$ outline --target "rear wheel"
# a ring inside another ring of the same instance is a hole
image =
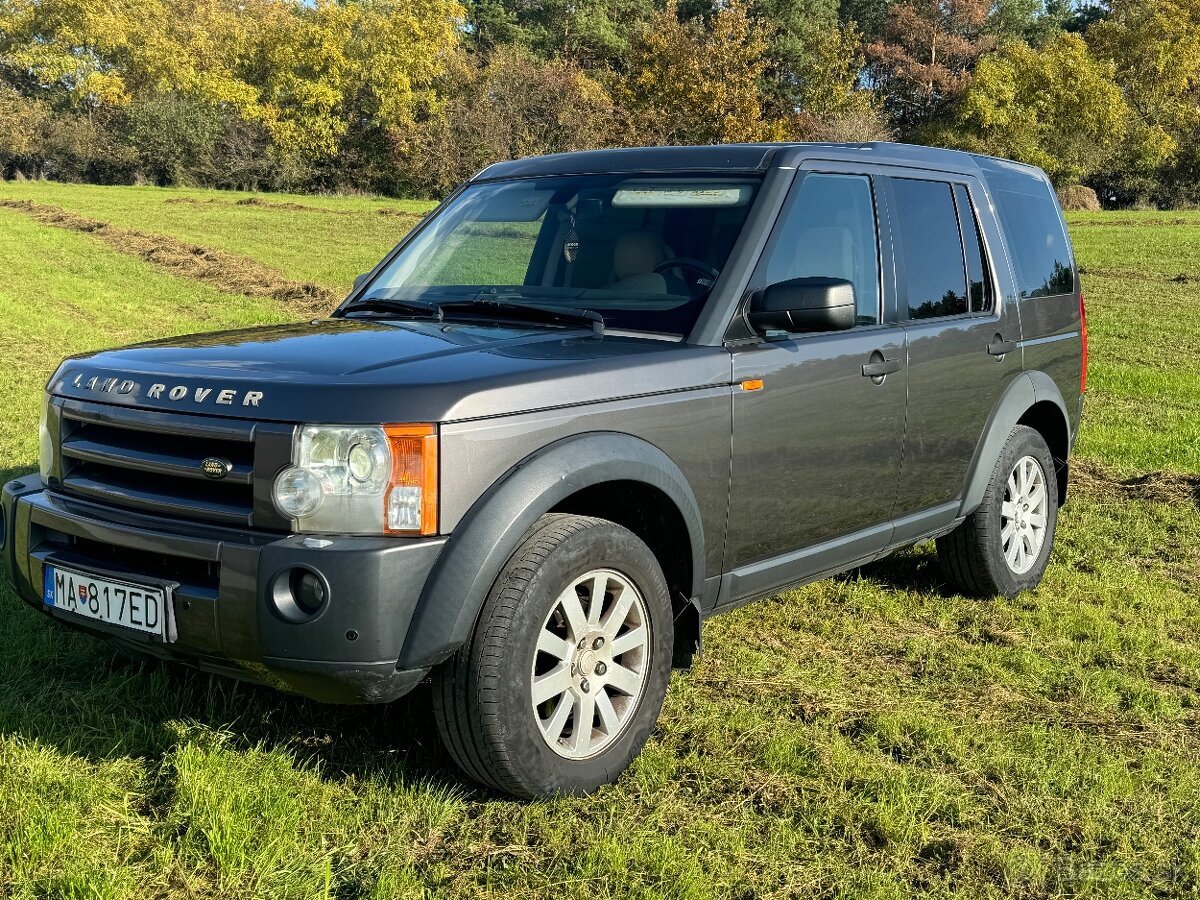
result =
[[[673,637],[670,599],[661,570],[649,548],[629,530],[606,520],[553,513],[542,517],[525,537],[492,588],[471,640],[434,673],[434,712],[445,746],[466,773],[484,784],[523,797],[585,794],[616,779],[641,749],[655,724],[669,680]]]
[[[1011,434],[996,464],[979,508],[954,531],[938,540],[937,547],[944,575],[954,586],[967,593],[983,596],[1014,596],[1039,584],[1049,560],[1056,527],[1058,507],[1058,488],[1053,458],[1045,441],[1036,430],[1018,425]]]

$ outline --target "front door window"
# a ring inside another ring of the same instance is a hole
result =
[[[859,325],[868,325],[880,322],[880,287],[878,242],[874,205],[870,178],[858,175],[810,173],[805,176],[784,210],[760,268],[762,286],[804,277],[828,277],[848,280],[854,285]]]

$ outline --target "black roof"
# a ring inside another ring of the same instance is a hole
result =
[[[624,148],[573,152],[533,157],[493,164],[477,175],[476,179],[489,179],[539,175],[580,174],[616,172],[703,170],[722,170],[746,172],[765,170],[780,145],[767,144],[725,144],[721,145]]]
[[[925,146],[883,142],[859,143],[769,143],[627,148],[583,151],[534,157],[493,164],[476,175],[474,180],[489,180],[519,177],[603,173],[667,172],[694,171],[743,173],[764,171],[774,165],[791,166],[806,158],[856,160],[978,174],[980,169],[976,156],[965,152]],[[1008,165],[1036,173],[1037,169],[1005,161]]]

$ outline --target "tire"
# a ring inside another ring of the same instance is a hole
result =
[[[1041,581],[1050,557],[1057,521],[1059,495],[1054,461],[1046,442],[1038,432],[1024,425],[1013,429],[994,468],[979,508],[953,531],[937,540],[937,549],[944,577],[953,586],[969,595],[1013,597],[1036,587]],[[1039,494],[1031,487],[1029,495],[1020,494],[1021,476],[1028,487],[1040,483],[1045,499],[1044,507],[1036,498]],[[1008,506],[1008,497],[1015,486],[1019,502],[1015,506]],[[1043,522],[1039,541],[1037,521]],[[1033,499],[1032,509],[1022,508]],[[1017,472],[1019,463],[1023,474]]]
[[[463,771],[479,783],[522,798],[588,794],[615,780],[641,750],[657,720],[670,678],[673,642],[672,607],[662,570],[649,548],[629,530],[603,519],[550,513],[537,520],[498,577],[485,602],[471,639],[433,673],[434,714],[444,746]],[[592,612],[591,596],[603,595],[600,611]],[[574,727],[587,715],[588,728]],[[544,700],[534,705],[534,691]]]

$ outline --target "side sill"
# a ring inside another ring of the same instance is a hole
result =
[[[868,564],[889,555],[894,551],[942,536],[957,527],[964,519],[956,515],[960,505],[956,499],[924,511],[829,542],[750,565],[726,574],[722,579],[722,596],[737,598],[714,607],[710,616],[730,611],[750,602],[804,586]],[[868,546],[882,534],[886,534],[882,547],[834,562],[832,558],[840,550]],[[812,562],[827,562],[823,568],[812,570]],[[805,563],[810,564],[810,571],[804,572]],[[737,596],[737,591],[745,591],[744,596]]]

